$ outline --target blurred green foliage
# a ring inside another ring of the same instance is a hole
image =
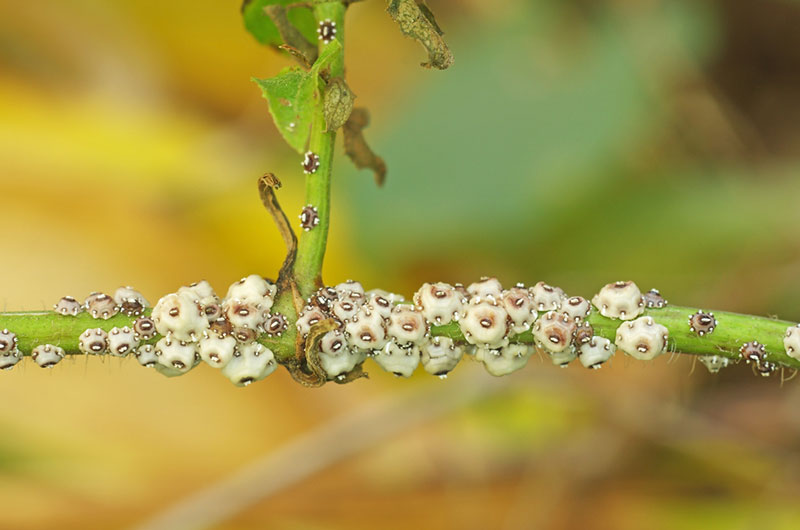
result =
[[[550,3],[516,4],[504,16],[460,31],[452,40],[458,55],[470,58],[441,75],[427,77],[404,92],[387,118],[393,121],[389,131],[372,143],[390,166],[386,189],[376,189],[360,178],[339,179],[337,192],[358,217],[353,223],[361,251],[392,271],[418,271],[415,279],[429,280],[449,269],[454,280],[467,281],[480,274],[498,274],[504,281],[535,281],[543,277],[590,291],[610,278],[633,277],[681,296],[701,290],[691,303],[707,303],[708,285],[720,281],[719,271],[737,262],[742,247],[775,253],[796,230],[799,212],[790,205],[797,188],[794,164],[760,167],[731,165],[728,160],[690,159],[666,145],[672,122],[683,118],[667,95],[680,76],[690,76],[713,56],[717,21],[708,5],[689,2],[668,2],[632,11]],[[739,301],[737,308],[759,307],[760,300]],[[765,295],[770,303],[778,303],[778,292]],[[795,307],[781,306],[775,310],[797,312]]]

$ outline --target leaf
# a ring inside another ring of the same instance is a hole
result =
[[[338,77],[330,81],[324,95],[323,107],[326,124],[326,131],[330,131],[337,130],[345,124],[350,116],[353,107],[355,96],[342,78]]]
[[[320,89],[323,78],[327,77],[327,69],[334,58],[341,55],[342,47],[338,41],[332,41],[323,51],[308,72],[298,67],[288,67],[276,76],[268,79],[252,78],[262,90],[262,94],[268,102],[270,111],[277,128],[289,145],[301,154],[306,151],[315,109],[320,99]]]
[[[273,21],[265,12],[264,8],[271,5],[280,5],[285,6],[298,3],[293,0],[245,0],[242,5],[241,10],[246,29],[259,42],[263,44],[276,47],[283,43],[280,32]],[[310,9],[303,6],[297,6],[288,9],[288,19],[291,24],[296,27],[305,38],[312,42],[317,41],[316,22]]]
[[[432,13],[422,0],[390,0],[387,11],[399,26],[403,34],[416,40],[425,47],[428,53],[429,63],[421,63],[422,67],[444,69],[452,65],[454,61],[453,55],[442,37],[443,33],[436,22]]]
[[[320,75],[327,80],[327,74],[326,69],[330,67],[331,63],[336,56],[342,54],[342,46],[339,40],[333,40],[326,46],[325,46],[322,52],[311,68],[311,72]]]
[[[369,123],[369,114],[367,110],[362,108],[354,108],[343,128],[344,138],[344,148],[347,155],[359,169],[368,168],[373,169],[376,184],[381,187],[385,181],[387,169],[384,160],[373,152],[363,137],[363,130]]]
[[[314,93],[317,88],[316,83],[317,76],[303,70],[298,67],[291,67],[284,70],[275,77],[267,79],[253,79],[262,90],[263,96],[268,101],[270,112],[277,128],[289,145],[301,154],[305,152],[312,123],[314,107]]]

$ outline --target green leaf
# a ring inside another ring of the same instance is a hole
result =
[[[283,5],[298,4],[293,0],[245,0],[241,9],[246,29],[261,43],[265,45],[277,46],[283,43],[278,29],[270,18],[264,11],[265,7],[271,5]],[[288,9],[288,19],[311,43],[317,41],[316,24],[312,11],[305,7],[299,6]]]
[[[337,40],[333,40],[327,45],[326,45],[313,65],[311,71],[316,74],[326,76],[325,70],[330,66],[334,58],[342,55],[342,44]]]
[[[289,145],[299,153],[305,152],[310,131],[314,112],[314,94],[317,89],[317,76],[310,72],[306,72],[298,67],[291,67],[284,70],[275,77],[267,79],[252,79],[261,87],[264,98],[268,101],[270,110],[277,128]]]
[[[327,74],[326,70],[337,56],[341,58],[342,46],[335,40],[325,47],[317,60],[307,72],[298,67],[290,67],[285,69],[275,77],[267,79],[252,78],[262,90],[262,94],[267,101],[276,126],[289,145],[301,154],[306,150],[316,106],[321,100],[321,87]]]

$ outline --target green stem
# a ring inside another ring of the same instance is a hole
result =
[[[106,320],[92,318],[89,313],[84,312],[74,316],[63,316],[52,311],[33,311],[29,312],[14,312],[0,313],[0,329],[7,329],[17,335],[18,343],[17,347],[25,355],[30,355],[32,348],[42,344],[51,344],[63,348],[68,355],[83,355],[78,347],[79,337],[86,329],[99,328],[107,332],[116,327],[132,326],[137,317],[133,317],[122,314],[118,314]],[[271,337],[264,335],[258,338],[261,343],[273,350],[277,356],[287,348],[282,337]],[[156,335],[144,343],[155,343],[162,336]],[[146,309],[143,316],[149,316],[151,309]]]
[[[320,165],[317,171],[306,178],[306,203],[317,208],[320,223],[314,228],[302,234],[299,241],[297,257],[294,268],[294,276],[301,294],[305,298],[309,297],[322,283],[321,275],[329,228],[331,177],[334,144],[336,135],[335,131],[326,132],[322,98],[316,103],[312,128],[308,149],[319,156]],[[336,38],[343,46],[345,5],[339,1],[314,4],[313,11],[317,22],[328,19],[336,23]],[[330,67],[330,78],[342,77],[344,73],[344,60],[343,51],[332,59]],[[320,52],[328,45],[320,41]]]
[[[652,317],[657,323],[665,326],[669,331],[668,349],[672,352],[697,355],[716,355],[735,360],[741,359],[739,349],[745,342],[756,341],[765,345],[768,362],[800,370],[800,361],[786,355],[783,339],[788,327],[797,323],[763,317],[718,311],[712,311],[718,323],[713,333],[701,337],[690,330],[688,322],[690,316],[698,311],[698,308],[674,306],[670,305],[664,308],[644,310],[643,315]],[[617,329],[622,321],[604,317],[594,308],[587,320],[592,326],[595,334],[614,341]],[[446,336],[462,342],[464,337],[456,322],[445,326],[440,326],[432,328],[432,334]],[[528,331],[511,339],[515,342],[532,343],[533,339],[532,333]]]
[[[699,309],[689,307],[669,306],[665,308],[645,310],[644,315],[652,316],[658,323],[667,327],[669,331],[669,350],[679,353],[699,355],[717,355],[736,360],[740,358],[739,349],[743,343],[756,340],[766,346],[767,360],[780,366],[800,369],[800,361],[790,357],[785,353],[783,338],[787,328],[796,323],[762,317],[725,312],[713,311],[718,323],[713,333],[700,337],[689,330],[688,317]],[[79,354],[78,337],[85,329],[98,327],[107,331],[114,327],[130,326],[135,318],[119,315],[107,320],[98,320],[85,313],[73,317],[59,315],[53,312],[19,312],[15,313],[0,313],[0,329],[6,328],[16,333],[19,341],[18,348],[28,356],[32,348],[40,344],[53,344],[62,348],[69,354]],[[294,334],[286,334],[281,337],[272,338],[264,335],[258,341],[273,350],[280,363],[294,358]],[[593,327],[595,334],[614,340],[617,328],[622,321],[603,317],[594,309],[587,320]],[[436,326],[431,329],[432,336],[446,336],[462,342],[464,338],[456,322],[444,326]],[[533,338],[529,331],[512,338],[514,342],[532,343]],[[294,322],[290,322],[290,328],[294,330]]]

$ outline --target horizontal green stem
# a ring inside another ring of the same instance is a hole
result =
[[[765,345],[768,362],[800,370],[800,361],[788,356],[785,352],[783,340],[787,328],[796,324],[792,322],[763,317],[718,311],[712,311],[718,323],[713,333],[701,337],[691,331],[688,322],[691,315],[697,312],[698,308],[675,306],[670,306],[645,310],[643,315],[652,317],[657,323],[665,326],[669,331],[668,349],[672,352],[697,355],[716,355],[736,360],[741,359],[739,349],[745,342],[756,341]],[[616,336],[616,330],[623,321],[604,317],[594,309],[587,319],[592,326],[595,334],[609,339],[613,342]],[[461,341],[464,337],[456,322],[445,326],[440,326],[432,328],[432,334],[445,336]],[[530,330],[513,338],[514,342],[530,343],[534,340]]]
[[[770,318],[717,311],[713,312],[717,320],[717,326],[713,333],[701,337],[689,330],[688,317],[699,310],[691,307],[669,306],[661,309],[648,309],[644,313],[669,329],[669,350],[678,353],[701,355],[718,355],[733,359],[740,359],[739,349],[743,344],[754,340],[765,345],[768,361],[783,366],[800,369],[800,361],[790,357],[785,353],[783,338],[787,328],[795,323]],[[85,312],[75,316],[64,316],[51,312],[17,312],[13,313],[0,313],[0,329],[8,329],[17,334],[19,348],[26,356],[38,344],[52,344],[63,348],[67,354],[79,354],[78,338],[87,328],[100,328],[107,331],[114,327],[131,326],[135,318],[119,314],[107,320],[95,319]],[[290,333],[280,337],[261,336],[258,341],[273,350],[280,363],[295,357],[294,334]],[[614,340],[620,320],[603,317],[595,309],[587,319],[596,334]],[[446,336],[462,342],[464,337],[456,322],[443,326],[434,326],[430,332],[435,336]],[[532,343],[533,337],[529,331],[513,337],[514,342]],[[295,322],[290,322],[291,330]]]
[[[122,314],[118,314],[106,320],[93,318],[89,313],[81,313],[76,316],[64,316],[52,311],[39,311],[37,312],[14,312],[0,313],[0,329],[7,329],[16,334],[18,341],[18,349],[25,355],[30,355],[32,349],[41,344],[51,344],[64,349],[66,354],[70,355],[83,354],[79,349],[79,337],[86,329],[99,328],[107,332],[116,327],[132,326],[137,317],[132,317]],[[288,343],[283,337],[271,337],[264,335],[259,338],[259,342],[270,348],[277,356],[282,355],[286,356],[291,355],[287,349]],[[152,339],[144,342],[151,343],[155,342],[161,337],[158,335]],[[151,309],[147,309],[144,314],[149,315]],[[293,351],[293,345],[289,348]]]

